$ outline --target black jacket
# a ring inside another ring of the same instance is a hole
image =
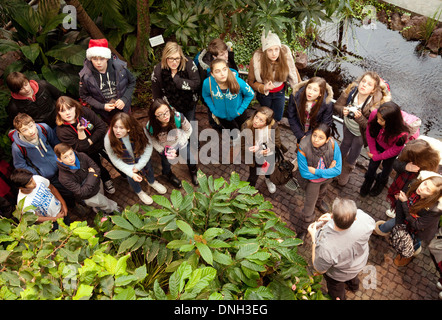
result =
[[[438,230],[440,217],[442,214],[442,203],[440,200],[431,208],[422,209],[417,213],[418,217],[416,218],[410,214],[407,202],[403,202],[397,199],[396,206],[396,224],[400,224],[406,221],[411,228],[416,231],[416,234],[419,239],[427,243],[431,241]],[[414,181],[406,185],[403,190],[404,192],[408,191],[409,187]]]
[[[57,99],[61,96],[61,92],[54,86],[44,80],[35,80],[38,84],[39,88],[35,96],[35,102],[28,99],[17,99],[12,97],[6,109],[8,115],[9,123],[12,127],[13,120],[18,113],[25,113],[32,117],[36,123],[47,123],[51,128],[55,128],[56,124],[55,123],[56,113],[55,104]]]
[[[75,152],[80,162],[80,169],[72,169],[57,160],[57,164],[59,169],[59,181],[65,188],[72,192],[77,200],[81,200],[88,199],[94,196],[99,192],[101,183],[100,174],[100,170],[97,164],[85,154],[80,152]],[[89,167],[91,167],[96,171],[93,173],[88,171]]]
[[[56,127],[56,133],[60,141],[66,143],[72,147],[75,151],[82,152],[90,154],[101,151],[104,147],[104,138],[107,132],[107,126],[105,122],[93,111],[87,107],[82,108],[84,118],[89,121],[93,125],[86,131],[85,129],[86,136],[87,138],[83,140],[78,139],[78,134],[76,129],[78,122],[72,124],[65,123]],[[87,140],[90,139],[93,143],[91,146]]]

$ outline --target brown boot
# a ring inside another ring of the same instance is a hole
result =
[[[394,260],[394,264],[399,267],[405,266],[409,264],[412,261],[413,257],[407,258],[405,258],[398,254]]]
[[[351,165],[344,161],[341,173],[338,178],[338,184],[341,186],[345,186],[348,182],[350,173],[354,170],[355,166],[356,165]]]

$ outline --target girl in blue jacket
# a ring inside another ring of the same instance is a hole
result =
[[[216,59],[211,63],[210,70],[210,76],[204,80],[202,91],[203,98],[210,110],[218,119],[220,123],[224,128],[232,130],[238,129],[237,134],[233,133],[233,137],[237,137],[242,125],[247,119],[245,111],[254,97],[254,91],[246,82],[239,77],[235,70],[229,69],[225,61],[221,59]]]
[[[297,178],[305,191],[305,196],[304,207],[301,218],[301,229],[298,233],[298,238],[302,239],[305,235],[308,227],[315,219],[314,209],[316,207],[323,213],[329,212],[329,208],[323,199],[326,193],[328,186],[332,179],[341,173],[342,165],[341,153],[337,142],[331,136],[331,128],[327,125],[323,123],[319,123],[312,131],[312,133],[307,135],[302,138],[298,145],[297,157],[299,173]]]

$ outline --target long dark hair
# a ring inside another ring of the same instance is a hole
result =
[[[377,111],[378,115],[379,113],[385,121],[384,134],[384,141],[387,143],[399,135],[404,132],[408,133],[407,135],[401,136],[395,144],[399,146],[404,145],[410,132],[408,125],[404,121],[400,108],[395,102],[390,101],[381,105]],[[376,138],[378,135],[382,127],[377,121],[377,117],[374,117],[369,123],[370,127],[369,129],[369,133],[371,137]]]
[[[324,123],[317,123],[312,129],[312,133],[317,130],[321,131],[325,134],[327,139],[331,136],[332,131],[330,126]]]
[[[326,89],[326,82],[324,78],[318,77],[312,77],[307,83],[304,87],[300,99],[299,113],[301,124],[304,127],[306,120],[306,114],[305,114],[307,102],[306,90],[308,85],[312,83],[317,83],[319,87],[320,91],[320,95],[312,108],[310,112],[310,126],[312,127],[316,124],[316,120],[317,114],[323,103]]]
[[[109,126],[109,138],[112,149],[120,159],[123,155],[123,151],[122,142],[115,135],[113,131],[113,127],[118,120],[122,120],[121,121],[125,128],[129,130],[129,136],[130,140],[134,145],[133,151],[136,158],[142,155],[144,150],[149,143],[149,141],[145,133],[141,124],[132,116],[122,112],[120,112],[114,115]]]
[[[148,112],[149,123],[149,127],[152,128],[152,132],[148,127],[148,133],[152,136],[157,139],[159,134],[164,131],[168,132],[173,129],[176,129],[175,118],[174,119],[175,113],[175,109],[170,106],[167,102],[160,98],[155,99]],[[169,124],[165,127],[163,127],[161,122],[157,118],[155,114],[156,110],[160,108],[163,105],[167,105],[170,115]]]

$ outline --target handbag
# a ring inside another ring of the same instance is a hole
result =
[[[290,161],[284,158],[284,156],[281,150],[277,147],[275,147],[275,165],[273,173],[270,175],[270,179],[274,184],[279,185],[286,184],[289,180],[293,178],[293,176],[292,172],[294,168],[294,164]]]
[[[389,238],[389,242],[392,247],[396,250],[398,254],[405,258],[409,258],[412,257],[415,251],[414,246],[414,240],[411,234],[408,232],[406,224],[396,224],[392,229]]]

